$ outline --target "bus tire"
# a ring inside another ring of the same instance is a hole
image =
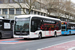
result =
[[[12,35],[11,38],[14,38]]]
[[[24,38],[24,40],[27,40],[27,38]]]
[[[0,32],[0,40],[2,38],[2,34]]]
[[[38,35],[38,38],[41,39],[42,38],[42,34],[41,31]]]
[[[69,31],[69,35],[71,35],[71,31]]]
[[[55,31],[54,36],[57,37],[57,33]]]

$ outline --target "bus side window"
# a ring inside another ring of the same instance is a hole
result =
[[[31,31],[34,32],[37,30],[37,24],[36,20],[33,20],[31,26]]]
[[[31,30],[33,33],[35,29],[34,28],[34,21],[32,21],[31,24]]]
[[[2,30],[2,22],[0,22],[0,30]]]
[[[40,30],[40,20],[37,19],[32,21],[31,30],[33,32],[39,30]]]
[[[61,28],[61,23],[59,21],[59,31]]]
[[[32,21],[32,25],[34,25],[34,21]]]

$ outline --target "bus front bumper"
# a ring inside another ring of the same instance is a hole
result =
[[[38,36],[35,37],[31,36],[27,35],[29,36],[20,36],[14,35],[14,38],[37,38]]]

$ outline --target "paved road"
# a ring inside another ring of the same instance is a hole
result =
[[[71,41],[71,40],[75,40],[75,35],[72,35],[68,36],[61,36],[55,37],[51,37],[40,39],[33,39],[29,40],[17,39],[15,40],[24,41],[29,41],[27,42],[20,43],[14,44],[0,44],[0,50],[35,50],[49,46],[50,46],[64,42]]]

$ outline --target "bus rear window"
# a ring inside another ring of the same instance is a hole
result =
[[[62,26],[62,31],[65,31],[66,30],[65,26]]]

